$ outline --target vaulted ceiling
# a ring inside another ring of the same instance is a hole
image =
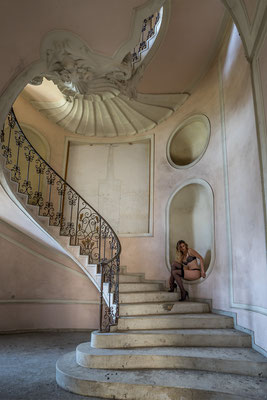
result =
[[[101,76],[101,93],[89,91],[69,98],[63,95],[54,82],[45,80],[38,86],[28,85],[22,95],[51,120],[74,133],[91,136],[96,135],[102,136],[129,135],[139,133],[151,128],[165,119],[180,107],[209,68],[219,46],[230,17],[221,0],[148,0],[117,0],[109,1],[102,0],[85,2],[77,1],[77,5],[72,11],[72,20],[76,44],[68,46],[68,52],[75,61],[88,57],[85,63],[95,65],[93,75],[101,66],[109,66]],[[103,79],[110,75],[110,71],[121,71],[125,66],[124,58],[132,49],[140,35],[143,19],[160,7],[162,3],[164,7],[162,27],[149,56],[138,71],[139,76],[133,73],[127,83],[128,87],[122,90],[117,80],[115,89],[103,86]],[[44,63],[44,75],[51,79],[47,61],[47,54],[58,54],[58,46],[54,37],[43,41],[41,51]],[[70,32],[63,12],[60,27],[65,29],[61,32],[61,43],[69,41],[69,37],[63,40],[62,32]],[[61,58],[57,63],[63,63]],[[66,13],[70,11],[67,6]]]

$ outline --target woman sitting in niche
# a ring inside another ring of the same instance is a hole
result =
[[[171,276],[169,281],[170,287],[169,292],[173,292],[176,287],[177,287],[176,282],[180,289],[181,293],[181,297],[180,301],[184,301],[188,296],[188,292],[184,288],[182,278],[186,280],[195,280],[201,277],[205,278],[206,274],[204,268],[204,261],[201,255],[193,249],[189,248],[187,243],[183,240],[178,240],[176,247],[176,260],[172,263],[171,268]],[[197,258],[200,262],[200,266],[198,265]]]

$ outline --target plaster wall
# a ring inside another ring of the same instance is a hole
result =
[[[43,243],[38,242],[0,219],[0,250],[1,256],[0,281],[2,282],[0,292],[0,331],[48,329],[93,329],[98,327],[99,293],[87,276],[80,270],[72,260]]]
[[[115,231],[121,234],[149,234],[149,209],[150,203],[149,199],[150,195],[149,191],[150,187],[150,140],[112,144],[97,144],[95,145],[83,143],[71,142],[69,147],[67,172],[66,179],[70,185],[76,189],[81,196],[85,199],[108,221]]]
[[[190,286],[190,295],[194,298],[211,299],[215,310],[236,313],[238,325],[254,331],[256,344],[263,350],[267,350],[266,328],[267,320],[267,300],[266,287],[267,279],[264,219],[258,145],[253,98],[250,66],[246,59],[237,30],[235,28],[226,40],[213,66],[194,93],[176,114],[155,130],[155,156],[154,237],[141,240],[122,238],[122,246],[128,250],[122,254],[122,262],[128,265],[134,271],[142,267],[148,277],[161,279],[167,276],[164,256],[165,248],[166,212],[165,208],[169,197],[176,187],[191,179],[202,178],[210,184],[214,192],[215,208],[215,263],[211,274],[199,284]],[[203,157],[196,165],[184,170],[175,170],[168,163],[166,156],[166,148],[168,137],[183,120],[194,113],[204,113],[211,121],[211,136],[209,145]]]
[[[257,44],[255,55],[252,62],[253,81],[256,104],[255,103],[258,125],[258,139],[261,146],[261,150],[260,154],[262,173],[262,177],[264,189],[265,211],[265,223],[266,225],[267,205],[267,27],[265,24],[263,31],[259,40]]]
[[[50,150],[50,159],[45,161],[49,161],[49,163],[60,175],[64,177],[64,173],[65,169],[63,161],[64,160],[65,142],[65,138],[68,134],[68,136],[76,136],[72,135],[61,127],[53,123],[46,118],[33,107],[24,97],[20,95],[16,100],[14,104],[14,110],[16,114],[18,120],[22,125],[22,126],[26,125],[38,132],[41,137],[45,138],[46,141]],[[24,132],[27,134],[27,131]]]

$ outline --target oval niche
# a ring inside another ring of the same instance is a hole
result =
[[[175,258],[176,248],[177,241],[181,239],[188,243],[189,247],[194,249],[201,254],[204,259],[205,270],[209,273],[214,262],[214,229],[213,206],[213,193],[211,188],[206,181],[200,179],[196,179],[187,182],[186,184],[178,188],[171,197],[168,204],[167,244],[166,248],[167,252],[166,256],[169,270]],[[187,281],[189,283],[195,283],[201,280]]]
[[[170,164],[176,168],[183,168],[191,166],[198,162],[206,151],[209,142],[210,134],[210,123],[208,118],[202,114],[195,115],[185,120],[174,132],[169,139],[167,149],[167,157]]]

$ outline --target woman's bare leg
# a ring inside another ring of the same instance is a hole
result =
[[[194,280],[199,279],[201,275],[200,276],[200,271],[195,270],[191,270],[187,269],[188,270],[184,270],[184,279],[189,280]]]

